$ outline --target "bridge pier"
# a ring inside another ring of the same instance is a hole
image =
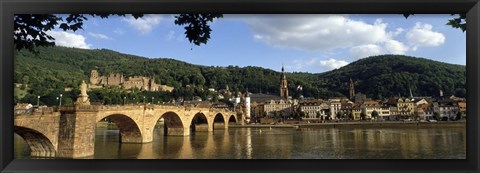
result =
[[[213,123],[212,128],[212,132],[214,128],[215,129],[219,130],[220,129],[221,130],[226,129],[224,130],[228,129],[228,124],[222,123]]]
[[[195,127],[195,131],[200,131],[198,132],[203,131],[201,132],[209,131],[213,131],[213,127],[211,127],[207,124],[196,124]]]
[[[166,133],[164,133],[168,136],[189,136],[190,134],[190,127],[168,127],[170,128],[166,128]]]
[[[59,133],[57,157],[64,158],[74,158],[85,157],[89,156],[94,155],[95,132],[95,128],[96,120],[95,122],[96,113],[89,111],[84,112],[74,111],[62,111],[60,116],[59,127]]]

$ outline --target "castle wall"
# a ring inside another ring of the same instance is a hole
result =
[[[119,73],[112,73],[108,76],[107,81],[107,85],[110,86],[118,86],[122,84],[123,80],[123,75],[122,75]]]
[[[97,70],[92,70],[91,73],[90,78],[90,82],[92,85],[91,84],[89,88],[94,88],[93,85],[97,85],[99,84],[105,86],[123,86],[124,89],[130,89],[137,88],[141,90],[154,91],[167,91],[171,92],[174,88],[166,85],[162,85],[156,84],[153,78],[146,77],[140,76],[129,77],[128,79],[125,79],[121,73],[110,73],[109,76],[99,76],[99,74]]]

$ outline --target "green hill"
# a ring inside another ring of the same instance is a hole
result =
[[[50,100],[45,102],[50,103],[55,102],[55,96],[64,92],[70,99],[75,99],[78,86],[82,79],[87,81],[91,69],[97,67],[101,75],[106,75],[110,72],[119,72],[127,76],[141,75],[154,77],[157,83],[175,86],[174,94],[163,97],[167,100],[172,97],[178,97],[182,96],[189,98],[198,95],[205,99],[210,94],[204,88],[224,89],[228,85],[230,89],[242,91],[248,90],[254,93],[263,93],[278,94],[280,72],[258,67],[245,67],[241,68],[237,66],[219,67],[195,65],[173,59],[161,58],[152,59],[131,55],[123,54],[109,50],[91,50],[57,47],[39,48],[38,54],[22,50],[15,53],[14,83],[29,84],[28,94],[20,101],[26,102],[34,100],[36,103],[36,95],[46,96]],[[465,66],[448,64],[420,58],[395,55],[385,55],[365,58],[338,69],[320,74],[302,73],[287,73],[291,95],[296,97],[300,94],[295,89],[298,84],[303,86],[302,94],[307,97],[325,98],[348,95],[348,83],[351,77],[356,83],[356,91],[364,93],[369,97],[376,98],[401,95],[405,96],[409,95],[409,86],[415,96],[437,96],[440,88],[447,95],[465,96],[466,91],[465,86],[466,77]],[[119,90],[113,93],[94,93],[91,99],[105,100],[106,95],[122,94],[111,103],[116,103],[126,94]],[[67,87],[75,88],[70,95],[63,90]]]
[[[426,59],[406,56],[392,55],[383,55],[365,58],[352,63],[339,69],[321,74],[320,78],[324,79],[324,85],[320,85],[334,91],[337,88],[341,88],[340,92],[344,93],[348,93],[348,82],[350,77],[356,83],[355,91],[364,93],[373,98],[378,98],[394,96],[410,96],[409,88],[414,96],[439,96],[439,90],[443,90],[445,95],[453,95],[465,97],[466,91],[466,66],[449,64]]]

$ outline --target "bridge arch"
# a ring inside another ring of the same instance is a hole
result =
[[[221,113],[216,113],[213,120],[213,127],[214,131],[216,129],[226,129],[228,124],[226,123],[226,119],[224,115]]]
[[[155,124],[161,119],[163,118],[164,124],[164,134],[167,135],[177,135],[182,136],[189,135],[190,122],[184,122],[184,121],[178,114],[178,113],[171,111],[169,111],[164,113],[157,119],[156,118]]]
[[[31,156],[34,157],[55,157],[56,155],[56,150],[53,144],[51,139],[50,139],[40,132],[30,128],[22,127],[18,126],[14,126],[14,133],[18,134],[20,136],[25,140],[29,147],[31,152]]]
[[[208,120],[207,116],[203,113],[201,112],[197,112],[193,117],[191,121],[191,123],[190,127],[192,131],[209,131],[210,125],[208,121]]]
[[[120,142],[125,143],[142,143],[143,140],[141,131],[139,127],[139,126],[135,120],[128,116],[123,114],[111,114],[106,116],[98,117],[96,123],[97,123],[106,118],[114,123],[118,128],[120,132]]]
[[[230,124],[234,124],[238,123],[237,118],[235,115],[230,115],[228,119],[228,123]]]

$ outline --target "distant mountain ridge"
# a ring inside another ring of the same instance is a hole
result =
[[[248,88],[249,92],[275,94],[279,93],[280,72],[258,67],[245,67],[241,68],[237,66],[219,67],[196,65],[172,59],[161,58],[153,59],[132,55],[123,54],[110,50],[92,50],[58,47],[50,47],[48,48],[39,48],[38,54],[22,50],[15,53],[15,71],[14,79],[15,83],[28,83],[30,87],[37,89],[30,94],[47,93],[61,90],[66,87],[77,87],[81,80],[87,80],[91,69],[97,68],[101,75],[106,75],[110,72],[120,72],[127,76],[139,75],[153,77],[157,83],[173,86],[178,89],[192,86],[203,88],[225,89],[227,85],[233,91],[244,91]],[[348,96],[348,85],[350,78],[355,82],[355,91],[363,93],[372,98],[383,98],[393,96],[408,96],[411,89],[413,96],[438,96],[440,89],[447,95],[454,95],[464,97],[466,93],[466,66],[449,64],[426,59],[399,55],[382,55],[369,57],[358,60],[338,69],[322,73],[313,74],[309,73],[287,73],[288,87],[292,96],[297,97],[301,94],[307,97],[325,98],[343,96]],[[298,85],[304,86],[302,91],[296,91]]]

